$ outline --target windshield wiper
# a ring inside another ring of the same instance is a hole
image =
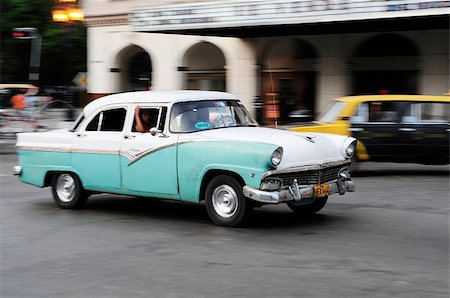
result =
[[[260,125],[249,123],[244,123],[235,125],[237,127],[256,127]]]

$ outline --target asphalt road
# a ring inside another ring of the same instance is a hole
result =
[[[296,217],[285,205],[263,207],[255,210],[246,228],[224,228],[213,225],[202,205],[109,195],[94,195],[88,202],[86,209],[76,211],[58,209],[53,203],[49,188],[41,189],[18,182],[18,178],[10,175],[10,167],[16,163],[16,154],[0,155],[1,275],[0,296],[6,298],[21,297],[168,297],[449,297],[449,168],[445,166],[400,165],[366,163],[354,177],[358,191],[344,196],[334,196],[319,214],[305,218]]]

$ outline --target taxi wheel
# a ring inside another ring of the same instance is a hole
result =
[[[88,193],[84,190],[78,177],[78,176],[72,173],[58,173],[53,176],[52,181],[52,192],[55,202],[60,208],[67,209],[77,209],[81,208],[85,204],[88,197]]]
[[[251,209],[246,200],[242,191],[242,187],[237,180],[232,177],[225,175],[220,175],[213,178],[209,183],[206,189],[205,196],[206,208],[209,216],[214,223],[221,226],[235,227],[243,223],[244,218],[246,217],[247,212]]]
[[[328,199],[328,197],[324,198],[322,198],[313,200],[311,204],[300,205],[296,205],[296,203],[294,202],[289,202],[287,203],[288,207],[296,213],[302,215],[308,215],[316,213],[322,209],[326,204]]]

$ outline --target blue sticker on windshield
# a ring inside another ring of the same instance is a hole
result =
[[[201,130],[203,129],[207,129],[211,127],[210,123],[206,122],[196,122],[194,126],[196,126],[194,127]]]

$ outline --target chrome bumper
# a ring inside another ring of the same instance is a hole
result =
[[[298,186],[295,180],[294,183],[287,189],[280,190],[274,191],[264,191],[247,186],[244,186],[243,189],[244,196],[248,198],[259,202],[268,203],[280,203],[294,200],[299,201],[303,199],[310,199],[314,198],[314,191],[313,186],[309,186],[303,187]],[[355,191],[354,182],[348,178],[346,179],[340,179],[336,181],[328,183],[329,188],[328,195],[339,193],[341,196],[347,192],[351,192]]]
[[[13,166],[12,171],[13,175],[20,175],[22,171],[22,167],[20,166]]]

